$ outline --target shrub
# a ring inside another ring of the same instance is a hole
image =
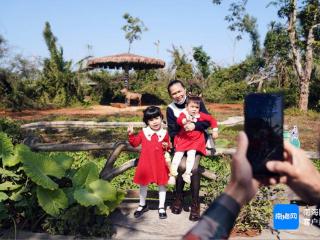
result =
[[[76,206],[80,206],[84,208],[90,208],[95,214],[108,216],[124,198],[124,192],[116,189],[107,181],[99,179],[99,168],[94,162],[89,161],[77,169],[71,169],[74,159],[64,153],[37,153],[33,152],[26,146],[21,144],[14,146],[10,138],[4,133],[0,131],[0,155],[3,168],[0,168],[0,216],[1,220],[0,225],[7,223],[10,218],[15,219],[25,215],[26,222],[31,220],[32,224],[40,222],[44,218],[40,215],[49,215],[53,217],[58,221],[67,221],[70,214],[67,210]],[[72,220],[80,223],[84,220],[77,218]]]

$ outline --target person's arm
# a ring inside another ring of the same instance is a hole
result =
[[[200,115],[201,113],[201,117],[204,121],[208,121],[210,123],[210,127],[214,129],[217,129],[218,127],[217,120],[210,115],[211,114],[206,114],[201,112]]]
[[[138,135],[134,135],[133,132],[129,132],[128,130],[128,140],[131,146],[136,147],[140,145],[142,140],[141,135],[141,133],[144,134],[141,132],[139,132]]]
[[[232,156],[231,171],[231,177],[230,181],[225,189],[223,194],[216,199],[205,212],[198,223],[184,236],[184,239],[221,239],[228,238],[231,231],[242,206],[251,200],[255,195],[258,189],[259,182],[253,178],[251,165],[247,159],[246,154],[248,146],[248,139],[244,132],[240,132],[238,139],[238,144],[236,153]]]
[[[179,126],[182,127],[183,127],[185,123],[184,124],[184,119],[186,119],[186,116],[183,112],[181,113],[180,114],[176,121]]]
[[[175,117],[172,109],[168,107],[166,112],[167,118],[167,122],[168,132],[172,142],[174,138],[177,135],[180,130],[180,126],[178,125],[176,121],[176,117]]]
[[[320,173],[315,167],[309,159],[304,151],[295,147],[291,144],[285,140],[284,144],[285,154],[285,161],[269,161],[266,166],[272,172],[277,173],[281,176],[278,182],[286,184],[304,201],[310,204],[320,204]],[[270,184],[276,184],[278,180],[274,179],[270,179]]]
[[[212,127],[212,138],[214,139],[218,138],[218,124],[216,119],[209,114],[206,114],[201,112],[201,117],[204,121],[208,121],[210,124],[211,129]]]

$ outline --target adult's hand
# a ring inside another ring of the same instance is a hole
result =
[[[184,125],[185,132],[186,131],[193,131],[195,128],[195,123],[191,122],[190,122]]]
[[[320,204],[320,174],[319,172],[308,158],[304,151],[295,147],[287,142],[284,143],[285,155],[285,161],[269,161],[266,166],[271,172],[278,173],[281,177],[277,180],[273,178],[269,180],[271,184],[275,184],[278,182],[286,184],[299,196],[306,202],[310,204]]]
[[[248,145],[248,138],[244,132],[240,132],[238,136],[237,143],[237,149],[235,153],[232,158],[231,169],[231,179],[224,192],[229,195],[233,198],[242,206],[248,202],[254,197],[258,190],[259,184],[257,180],[253,178],[252,168],[246,156]]]

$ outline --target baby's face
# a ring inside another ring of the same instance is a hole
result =
[[[191,101],[191,103],[190,101],[186,107],[187,112],[191,115],[193,116],[199,113],[200,109],[200,105],[198,103],[194,102]]]

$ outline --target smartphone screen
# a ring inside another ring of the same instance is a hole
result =
[[[245,115],[245,131],[249,140],[249,145],[247,153],[247,157],[252,166],[254,176],[274,176],[275,174],[267,170],[266,163],[269,160],[283,160],[283,95],[279,93],[266,94],[254,93],[255,94],[250,94],[245,97],[244,113]]]

